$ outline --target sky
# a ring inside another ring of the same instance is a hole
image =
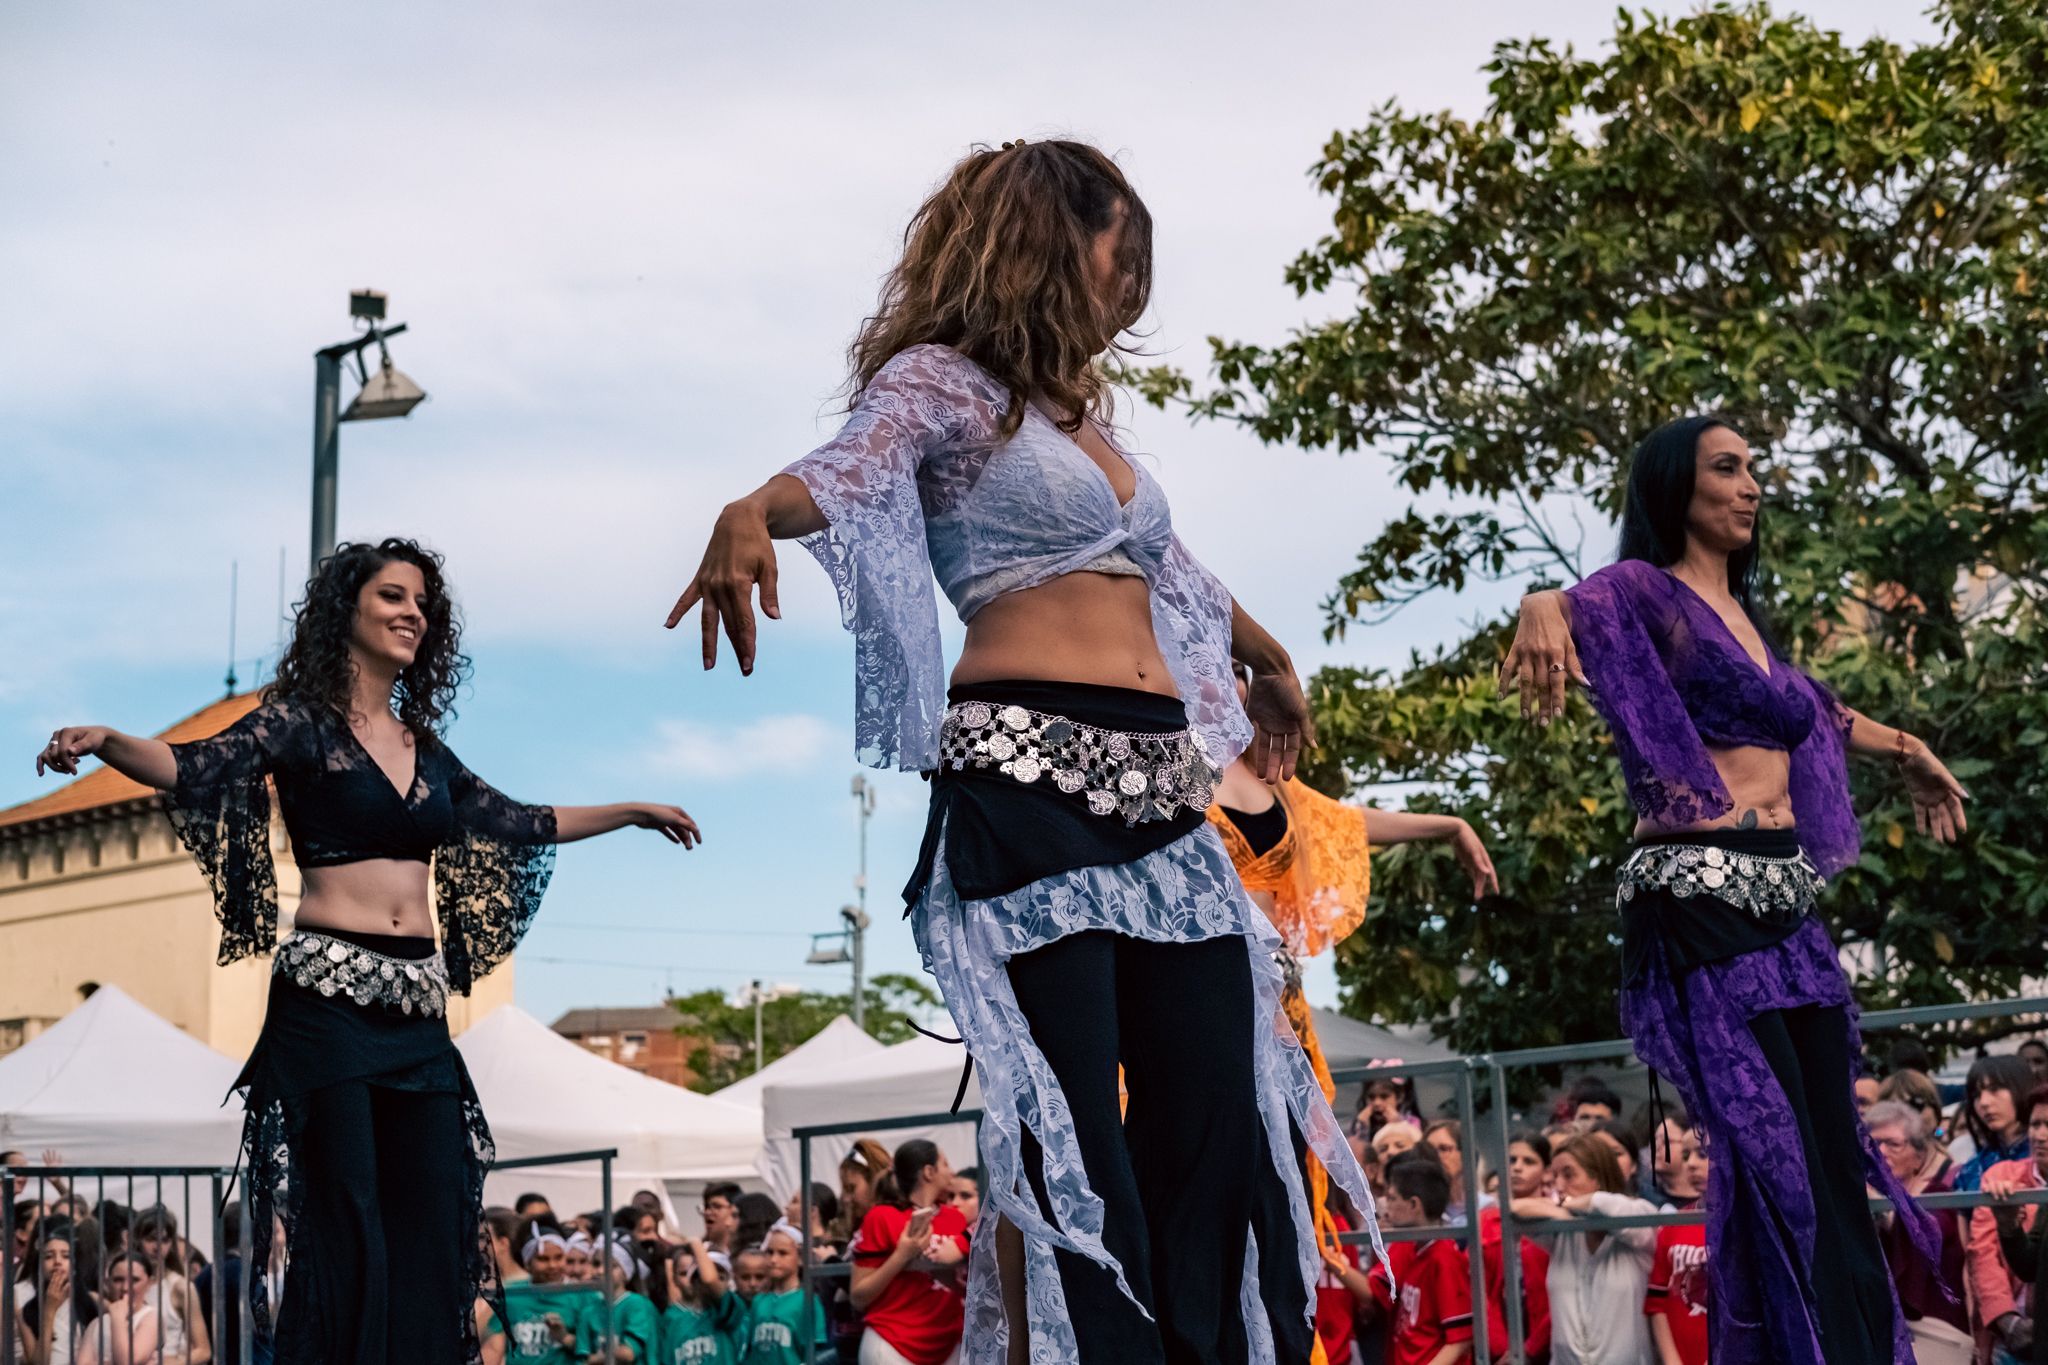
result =
[[[388,292],[395,361],[432,395],[410,418],[341,429],[340,536],[414,535],[446,554],[476,672],[448,738],[471,768],[521,799],[567,804],[637,799],[680,803],[704,825],[706,844],[687,854],[640,830],[564,848],[543,914],[518,955],[517,1001],[536,1015],[764,981],[844,991],[846,968],[805,966],[805,952],[855,896],[859,820],[851,791],[851,652],[821,572],[785,545],[782,622],[767,627],[755,676],[701,672],[692,635],[660,628],[720,507],[829,435],[846,349],[917,203],[972,144],[1062,134],[1091,139],[1117,156],[1155,216],[1157,265],[1148,350],[1201,374],[1209,335],[1272,342],[1335,305],[1292,295],[1283,266],[1327,229],[1329,206],[1305,176],[1323,143],[1385,103],[1480,114],[1492,44],[1533,33],[1593,49],[1614,23],[1607,0],[977,6],[907,3],[355,5],[336,12],[239,0],[79,4],[0,7],[0,258],[12,263],[0,360],[0,806],[47,791],[31,759],[57,725],[93,723],[152,733],[222,694],[230,659],[246,687],[277,654],[280,553],[291,599],[307,572],[312,351],[350,337],[349,290]],[[1143,408],[1128,413],[1128,438],[1168,489],[1180,533],[1308,671],[1330,661],[1393,667],[1509,602],[1514,584],[1433,601],[1326,645],[1319,603],[1368,539],[1409,504],[1380,457],[1264,447],[1237,430]],[[918,970],[899,896],[922,830],[924,787],[912,776],[881,774],[870,830],[868,970]],[[1917,0],[1810,0],[1798,8],[1854,37],[1928,35]],[[1309,972],[1311,1000],[1338,1001],[1327,960]]]

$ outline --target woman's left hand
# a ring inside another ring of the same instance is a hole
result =
[[[654,803],[632,803],[629,807],[629,821],[633,826],[658,830],[672,842],[691,848],[703,841],[702,833],[693,818],[677,806]]]
[[[1913,806],[1916,830],[1944,843],[1954,843],[1967,826],[1963,805],[1967,793],[1955,777],[1922,741],[1913,738],[1900,762],[1900,770]]]
[[[1461,821],[1452,839],[1452,851],[1460,864],[1472,878],[1474,901],[1479,900],[1490,894],[1498,894],[1500,889],[1498,877],[1483,842],[1468,823]]]
[[[926,1247],[925,1258],[938,1266],[951,1266],[959,1264],[966,1257],[954,1235],[934,1235]]]
[[[1246,759],[1253,772],[1269,785],[1278,785],[1292,778],[1302,751],[1315,743],[1313,721],[1300,683],[1291,670],[1283,673],[1254,674],[1247,690],[1245,709],[1255,732]]]

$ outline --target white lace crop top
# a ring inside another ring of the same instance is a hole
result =
[[[783,471],[802,481],[830,526],[802,541],[831,575],[856,644],[856,747],[862,763],[916,770],[935,768],[945,701],[945,669],[931,580],[935,576],[964,622],[995,598],[1076,571],[1140,574],[1150,585],[1155,635],[1194,728],[1220,766],[1240,752],[1251,736],[1229,669],[1231,597],[1174,536],[1164,490],[1135,462],[1136,490],[1129,504],[1120,504],[1106,475],[1052,420],[1032,407],[1008,441],[996,438],[1011,395],[994,377],[951,347],[927,344],[901,351],[875,375],[837,436]]]

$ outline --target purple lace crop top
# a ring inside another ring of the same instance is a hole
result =
[[[1662,830],[1682,829],[1727,815],[1735,806],[1709,754],[1709,748],[1761,747],[1790,754],[1790,796],[1801,846],[1824,876],[1853,864],[1860,850],[1860,830],[1849,801],[1844,740],[1852,719],[1827,688],[1772,654],[1768,673],[1756,664],[1711,606],[1676,577],[1644,561],[1620,561],[1568,589],[1573,634],[1595,707],[1611,729],[1632,803],[1641,819]]]
[[[946,687],[933,578],[965,622],[993,599],[1074,572],[1141,573],[1150,586],[1153,629],[1193,728],[1216,764],[1227,764],[1251,738],[1230,669],[1231,595],[1191,556],[1173,531],[1165,492],[1142,466],[1132,461],[1137,486],[1128,504],[1120,504],[1105,473],[1049,417],[1028,406],[1014,435],[998,437],[1011,397],[1005,387],[969,358],[949,347],[925,343],[899,352],[873,377],[837,436],[783,471],[803,482],[830,526],[802,542],[830,574],[855,643],[855,744],[862,763],[923,771],[937,767]]]

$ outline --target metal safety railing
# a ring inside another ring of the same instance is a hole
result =
[[[800,1215],[800,1282],[827,1332],[832,1328],[827,1296],[821,1287],[843,1279],[850,1283],[853,1266],[850,1261],[822,1264],[815,1262],[812,1232],[812,1142],[817,1139],[970,1123],[974,1124],[978,1149],[983,1110],[978,1109],[961,1110],[896,1117],[872,1121],[856,1121],[792,1128],[791,1137],[799,1143]],[[804,1331],[801,1349],[803,1365],[813,1365],[816,1359],[816,1331]]]
[[[137,1359],[137,1338],[156,1334],[152,1359],[191,1360],[203,1345],[209,1359],[229,1365],[253,1365],[259,1351],[268,1359],[268,1342],[259,1343],[256,1313],[258,1289],[272,1309],[282,1281],[269,1266],[251,1269],[253,1233],[242,1196],[247,1170],[212,1166],[44,1166],[0,1167],[0,1365],[48,1358],[51,1333],[64,1331],[73,1357],[88,1336],[97,1339],[96,1359],[108,1361],[114,1331],[126,1333],[124,1358]],[[492,1172],[599,1161],[605,1210],[611,1209],[613,1148],[496,1162]],[[152,1287],[132,1310],[119,1310],[106,1289],[114,1266],[138,1270]],[[612,1292],[607,1274],[599,1332],[605,1360],[613,1359]],[[117,1209],[125,1222],[122,1247],[109,1247],[106,1226]],[[166,1339],[175,1330],[185,1349],[173,1350]],[[194,1223],[195,1186],[199,1187],[201,1220]],[[204,1269],[190,1264],[187,1253],[206,1257]],[[202,1250],[194,1235],[203,1227],[209,1240]],[[64,1286],[52,1305],[51,1282]]]
[[[1633,1056],[1633,1046],[1626,1038],[1598,1042],[1525,1049],[1428,1062],[1333,1069],[1332,1080],[1341,1087],[1377,1079],[1449,1077],[1460,1131],[1461,1183],[1466,1219],[1464,1226],[1380,1230],[1387,1242],[1447,1239],[1459,1243],[1470,1264],[1473,1308],[1473,1360],[1528,1365],[1523,1346],[1527,1336],[1519,1245],[1521,1239],[1703,1223],[1705,1215],[1696,1209],[1621,1216],[1582,1215],[1538,1222],[1515,1218],[1506,1184],[1511,1130],[1507,1078],[1509,1070],[1606,1061]],[[1864,1033],[1972,1020],[2048,1013],[2048,997],[2035,997],[1869,1012],[1860,1017]],[[1480,1154],[1498,1176],[1503,1196],[1494,1204],[1499,1216],[1503,1311],[1508,1342],[1491,1343],[1481,1215]],[[2048,1203],[2048,1188],[2017,1192],[2002,1201],[1981,1192],[1933,1194],[1916,1200],[1925,1208],[1963,1210],[2003,1203],[2008,1205]],[[1481,1143],[1475,1092],[1483,1081],[1489,1098],[1485,1142]],[[1369,1232],[1345,1233],[1340,1240],[1351,1245],[1370,1244]],[[1873,1214],[1891,1211],[1890,1201],[1872,1198]]]

